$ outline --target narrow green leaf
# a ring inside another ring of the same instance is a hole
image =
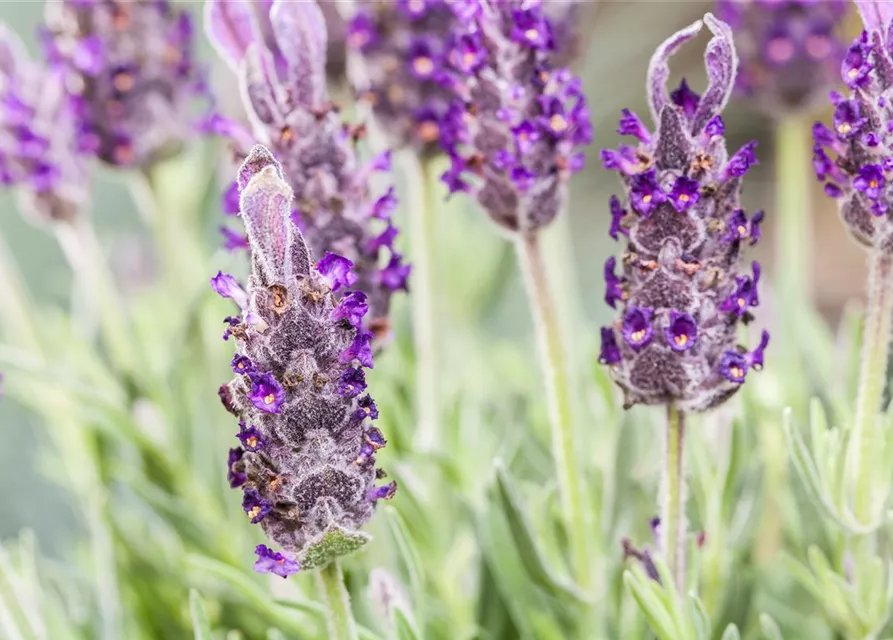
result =
[[[523,510],[502,462],[498,460],[496,464],[496,480],[498,505],[506,519],[525,570],[533,582],[558,598],[569,597],[581,603],[587,603],[588,599],[585,593],[568,581],[557,577],[546,563],[537,543],[527,516]]]
[[[695,636],[696,640],[710,640],[712,636],[711,630],[712,626],[708,615],[701,600],[693,592],[688,594],[688,616],[694,628]]]
[[[759,617],[761,630],[764,638],[767,640],[784,640],[780,629],[776,622],[767,613],[761,613]]]
[[[655,634],[662,640],[681,640],[671,616],[660,599],[649,587],[644,581],[650,580],[636,571],[626,570],[623,575],[623,580]]]
[[[741,640],[741,636],[737,626],[734,623],[730,623],[726,628],[720,640]]]
[[[426,594],[422,564],[417,550],[407,530],[403,519],[398,511],[392,506],[388,505],[384,510],[385,521],[388,527],[391,536],[399,552],[399,556],[402,560],[408,576],[410,589],[412,594],[411,601],[416,619],[420,620],[420,624],[424,626],[424,616],[422,615]]]
[[[391,611],[391,615],[393,627],[393,637],[397,640],[422,640],[422,637],[417,630],[415,625],[407,614],[401,607],[393,607]]]
[[[194,589],[190,589],[189,593],[190,613],[193,629],[193,636],[194,640],[212,640],[210,625],[202,599],[198,591]]]

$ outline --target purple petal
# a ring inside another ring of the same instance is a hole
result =
[[[697,36],[703,26],[703,22],[699,20],[679,31],[662,43],[655,52],[649,64],[647,79],[648,98],[653,120],[658,123],[660,111],[670,102],[666,84],[670,74],[668,60],[685,43]]]

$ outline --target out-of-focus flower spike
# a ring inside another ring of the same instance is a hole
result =
[[[327,48],[327,32],[324,16],[316,2],[296,2],[292,0],[274,0],[269,15],[279,50],[285,60],[288,73],[290,90],[294,92],[294,99],[311,106],[321,105],[327,97],[325,65]]]
[[[670,77],[669,60],[672,55],[687,42],[699,34],[703,26],[703,20],[698,20],[675,34],[658,48],[650,60],[647,77],[648,97],[653,121],[659,122],[661,113],[666,105],[671,103],[667,87],[667,83]]]

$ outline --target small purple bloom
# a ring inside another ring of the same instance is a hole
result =
[[[674,104],[681,108],[686,118],[691,119],[694,115],[700,102],[701,96],[692,90],[687,83],[686,79],[683,78],[679,87],[670,94],[671,99]]]
[[[755,212],[749,221],[744,210],[739,208],[734,211],[727,224],[727,232],[724,239],[729,242],[740,241],[749,238],[751,239],[751,245],[755,245],[758,241],[760,237],[760,227],[765,215],[763,210]]]
[[[535,142],[539,140],[540,136],[540,132],[533,122],[525,120],[513,128],[512,132],[519,155],[523,155],[529,152]]]
[[[367,394],[358,400],[355,415],[358,419],[363,419],[368,418],[372,420],[375,420],[380,416],[376,405],[373,399]]]
[[[764,352],[768,345],[770,337],[769,331],[763,330],[761,336],[761,340],[757,348],[745,355],[745,357],[750,368],[756,371],[762,371],[764,360]]]
[[[861,117],[861,110],[858,101],[854,99],[848,100],[842,98],[837,101],[833,116],[833,126],[835,131],[844,139],[850,139],[861,133],[868,122],[866,118]]]
[[[754,307],[759,305],[758,291],[758,284],[760,276],[760,265],[756,262],[752,262],[753,273],[753,277],[742,275],[736,277],[736,287],[732,294],[719,306],[722,312],[735,313],[739,318],[748,311],[749,307]]]
[[[229,252],[233,252],[248,249],[249,245],[248,239],[246,235],[235,231],[225,226],[220,226],[219,230],[224,239],[224,249]]]
[[[431,78],[437,69],[440,63],[436,58],[430,43],[426,40],[416,40],[410,46],[408,53],[408,58],[411,71],[417,79],[422,80]]]
[[[381,499],[388,500],[392,499],[395,494],[397,489],[397,484],[395,480],[385,485],[378,487],[371,488],[367,493],[366,497],[371,503]]]
[[[601,345],[599,359],[599,363],[607,365],[613,365],[621,362],[621,353],[617,343],[614,329],[604,326],[601,330]]]
[[[377,199],[373,205],[372,213],[372,217],[381,220],[388,220],[397,207],[397,199],[395,195],[395,191],[393,187],[389,187],[388,191],[383,195]]]
[[[301,570],[300,564],[294,560],[288,558],[279,552],[274,552],[269,548],[262,544],[256,546],[255,553],[258,557],[254,565],[254,570],[258,573],[272,573],[283,578],[296,573]]]
[[[628,231],[621,224],[623,218],[627,215],[627,211],[622,207],[619,200],[616,196],[612,196],[610,200],[611,226],[610,224],[609,234],[612,239],[618,240],[618,234],[628,235]]]
[[[402,255],[395,253],[391,257],[387,266],[380,271],[380,280],[390,291],[402,290],[407,291],[408,287],[407,283],[411,270],[411,266],[407,265],[402,262]]]
[[[245,427],[244,423],[239,423],[242,428],[236,436],[241,442],[246,451],[255,452],[267,445],[268,441],[265,439],[257,428],[253,426],[246,428]]]
[[[670,314],[669,323],[665,330],[665,336],[668,344],[674,351],[683,352],[693,347],[697,341],[698,333],[697,325],[695,321],[690,315],[671,310]]]
[[[630,305],[623,319],[623,336],[628,345],[636,351],[638,351],[649,345],[653,338],[653,327],[651,323],[651,319],[653,315],[653,309],[637,307]]]
[[[540,6],[523,9],[514,9],[512,13],[513,23],[512,39],[516,42],[527,45],[536,49],[548,49],[552,47],[552,38],[551,27],[543,15]]]
[[[356,359],[363,366],[369,368],[373,368],[373,354],[371,346],[371,342],[374,337],[372,333],[360,330],[358,330],[356,336],[350,346],[341,354],[340,359],[342,363],[349,363]]]
[[[478,70],[482,65],[486,59],[486,52],[481,44],[479,34],[473,33],[465,33],[458,37],[450,53],[450,61],[453,66],[460,71],[466,73],[472,73]]]
[[[862,167],[853,182],[853,186],[856,190],[861,192],[869,199],[876,200],[883,194],[883,190],[885,183],[885,179],[882,167],[876,164],[868,165]]]
[[[751,141],[738,150],[729,160],[724,171],[726,178],[742,177],[748,172],[751,166],[759,164],[753,149],[757,146],[757,141]]]
[[[841,70],[844,81],[852,88],[863,87],[870,82],[870,74],[874,68],[870,60],[873,48],[868,42],[867,32],[863,32],[862,37],[854,42],[849,48],[843,61]]]
[[[219,295],[224,298],[232,299],[241,309],[245,310],[248,305],[248,298],[247,294],[238,283],[234,276],[218,271],[217,275],[211,279],[211,285],[214,291]]]
[[[249,517],[253,524],[261,521],[272,509],[272,505],[266,501],[255,491],[250,489],[246,489],[243,496],[242,508]]]
[[[362,320],[368,311],[368,305],[366,301],[366,294],[359,291],[355,291],[345,294],[340,300],[338,305],[332,312],[331,319],[338,320],[347,320],[351,326],[359,328],[362,324]]]
[[[351,287],[356,283],[357,277],[353,270],[353,261],[330,252],[318,263],[317,268],[318,271],[326,280],[334,293],[343,288]]]
[[[235,354],[231,362],[231,367],[234,373],[239,374],[252,374],[256,372],[256,368],[251,359],[246,356]]]
[[[264,413],[276,414],[280,413],[283,404],[285,400],[285,394],[281,386],[270,372],[260,374],[251,374],[251,387],[248,398],[255,407]]]
[[[748,368],[748,363],[746,358],[738,352],[732,351],[726,351],[723,355],[720,361],[719,370],[722,375],[731,382],[739,384],[744,383]]]
[[[637,138],[642,142],[647,143],[651,141],[651,135],[638,116],[628,109],[623,109],[621,119],[617,131],[618,134],[623,135],[633,136]]]
[[[679,212],[685,212],[700,200],[699,183],[695,180],[681,176],[676,181],[669,195],[669,198],[675,209]]]
[[[237,182],[233,181],[227,188],[222,196],[221,202],[223,213],[229,216],[237,216],[240,212],[240,204],[239,187]]]
[[[632,207],[641,214],[646,217],[652,213],[658,206],[667,200],[667,196],[656,181],[656,174],[653,168],[646,172],[633,177],[630,192]]]
[[[338,389],[339,395],[350,398],[358,395],[366,389],[366,384],[365,373],[361,367],[350,367],[344,371],[340,379]]]
[[[709,121],[705,127],[704,131],[708,138],[719,137],[725,135],[725,125],[721,115],[717,115]]]
[[[626,296],[623,278],[618,278],[614,273],[616,266],[616,258],[612,256],[606,260],[604,267],[604,276],[606,287],[605,300],[612,308],[616,308],[616,302],[624,300]]]

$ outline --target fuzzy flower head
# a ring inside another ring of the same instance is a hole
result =
[[[635,144],[601,152],[605,166],[618,172],[624,186],[627,205],[612,197],[611,237],[619,241],[621,234],[629,240],[615,273],[616,261],[611,257],[605,269],[607,300],[619,311],[614,325],[602,329],[601,363],[610,367],[612,375],[625,394],[625,405],[674,403],[686,411],[702,411],[718,405],[737,391],[749,371],[761,369],[768,333],[752,352],[737,343],[738,321],[748,323],[759,303],[758,288],[761,267],[755,261],[746,272],[740,263],[741,248],[758,240],[762,211],[748,216],[739,205],[742,178],[756,161],[753,142],[731,155],[727,152],[721,113],[731,94],[738,63],[729,26],[708,13],[703,20],[714,34],[705,51],[709,84],[703,95],[696,94],[684,81],[677,91],[667,92],[668,58],[703,29],[701,20],[671,37],[655,53],[649,69],[648,96],[656,127],[653,132],[630,110],[623,110],[619,133],[633,138]]]
[[[442,128],[441,142],[451,158],[452,167],[442,177],[452,193],[467,190],[498,225],[511,233],[530,233],[552,222],[565,202],[568,177],[583,166],[582,147],[592,141],[590,117],[580,80],[567,69],[554,67],[556,41],[554,27],[540,2],[502,1],[453,2],[458,17],[457,34],[447,58],[450,74],[445,81],[456,94]]]
[[[832,91],[831,98],[834,108],[831,126],[817,122],[813,129],[814,139],[813,166],[819,180],[824,183],[826,194],[839,200],[842,218],[855,239],[867,247],[880,246],[886,253],[893,253],[893,133],[893,4],[884,2],[857,2],[866,28],[849,48],[841,66],[842,78],[849,88],[847,96]]]
[[[176,153],[197,130],[196,98],[208,99],[204,78],[195,61],[194,50],[195,36],[191,15],[166,0],[65,0],[47,3],[47,30],[42,34],[47,57],[52,66],[64,71],[68,88],[80,99],[82,126],[95,138],[95,153],[102,160],[115,166],[144,167]]]
[[[239,305],[244,317],[231,332],[237,352],[230,365],[236,377],[219,391],[225,407],[239,419],[238,447],[229,452],[228,471],[230,485],[243,491],[242,507],[251,523],[259,524],[278,550],[257,546],[255,570],[284,577],[301,569],[314,569],[361,548],[369,539],[360,529],[372,515],[377,501],[392,498],[397,484],[382,481],[386,474],[376,467],[376,453],[387,443],[379,430],[371,425],[379,413],[366,388],[364,369],[372,367],[371,334],[362,328],[362,318],[368,309],[362,292],[335,295],[332,270],[313,263],[304,239],[291,220],[293,194],[279,165],[266,148],[258,146],[251,151],[240,172],[241,206],[252,254],[252,271],[244,291],[232,277],[221,273],[211,281],[215,291]]]
[[[717,0],[717,15],[732,27],[741,64],[736,79],[736,88],[740,94],[751,99],[771,116],[810,109],[826,96],[829,89],[838,83],[840,63],[846,51],[845,45],[835,36],[847,13],[850,2],[846,0]]]
[[[451,92],[440,83],[447,63],[446,58],[456,20],[452,10],[444,0],[360,0],[357,12],[348,27],[347,44],[357,64],[354,80],[361,95],[372,107],[378,122],[396,145],[413,147],[425,154],[437,153],[441,121],[451,100]]]
[[[72,219],[88,199],[86,163],[96,141],[95,137],[83,129],[79,120],[80,102],[65,90],[63,78],[57,70],[45,68],[29,59],[21,42],[11,30],[0,24],[0,185],[17,187],[23,203],[23,210],[43,221]]]
[[[358,158],[357,143],[363,136],[363,128],[343,124],[336,108],[329,100],[326,85],[326,32],[323,16],[315,2],[295,2],[283,0],[263,4],[225,0],[208,0],[205,5],[208,36],[220,54],[239,76],[243,104],[251,124],[250,132],[237,123],[218,117],[213,122],[214,131],[232,138],[238,157],[245,157],[256,140],[271,150],[281,162],[296,197],[291,214],[291,225],[305,237],[316,261],[328,266],[327,254],[336,255],[352,264],[350,284],[335,288],[341,295],[352,289],[365,293],[370,311],[365,325],[380,339],[388,335],[388,312],[391,294],[407,288],[409,268],[396,248],[397,229],[390,220],[397,203],[392,190],[372,188],[377,176],[390,172],[390,153],[381,154],[364,163]]]

